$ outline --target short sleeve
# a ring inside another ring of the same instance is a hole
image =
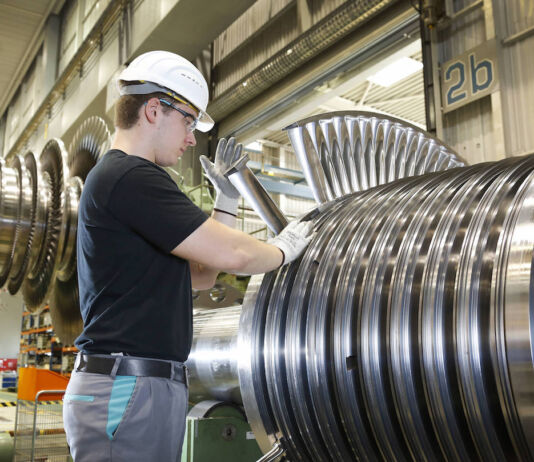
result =
[[[129,170],[116,184],[108,200],[108,207],[111,213],[123,224],[157,247],[167,252],[171,251],[207,220],[208,216],[185,195],[165,172],[156,166],[142,165]]]

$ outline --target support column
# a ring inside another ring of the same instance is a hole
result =
[[[502,90],[499,88],[490,95],[491,99],[492,115],[493,133],[495,152],[498,155],[497,160],[503,157],[509,157],[510,153],[506,148],[505,141],[504,126],[502,108]],[[492,0],[484,0],[483,10],[484,14],[486,33],[486,40],[496,38],[496,31],[494,19]],[[496,47],[497,63],[500,74],[499,78],[501,85],[504,81],[501,70],[503,65],[502,52],[502,46],[500,40],[495,41]]]
[[[41,103],[43,98],[47,96],[55,83],[57,76],[59,57],[60,29],[60,17],[57,15],[51,14],[47,20],[44,32],[43,53],[42,65],[41,96],[37,106]]]
[[[5,142],[6,122],[6,117],[4,114],[4,116],[0,118],[0,158],[3,158],[5,152],[4,148]]]

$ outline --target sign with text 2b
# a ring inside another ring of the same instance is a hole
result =
[[[442,108],[445,113],[456,109],[478,99],[490,94],[498,88],[498,76],[495,40],[490,40],[464,53],[445,63],[442,67],[441,77],[442,87]]]

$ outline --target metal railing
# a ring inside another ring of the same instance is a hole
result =
[[[18,400],[14,436],[14,457],[13,462],[34,462],[38,460],[45,460],[49,462],[65,462],[72,461],[66,439],[62,417],[63,404],[61,400],[49,401],[40,401],[41,397],[49,395],[63,395],[66,390],[42,390],[37,393],[34,401],[24,400]]]

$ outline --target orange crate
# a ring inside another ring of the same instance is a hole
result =
[[[19,368],[18,395],[18,399],[31,401],[35,400],[36,394],[41,390],[65,390],[69,382],[69,378],[55,372],[44,369],[38,369],[34,367]],[[62,395],[43,395],[39,400],[50,401],[62,399]]]

